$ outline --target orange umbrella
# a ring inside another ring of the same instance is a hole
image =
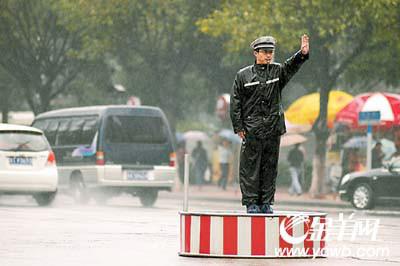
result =
[[[292,103],[289,107],[285,113],[286,119],[293,124],[302,125],[312,125],[315,121],[319,114],[320,108],[320,93],[313,93],[301,97]],[[335,90],[330,92],[329,96],[328,107],[328,127],[332,128],[336,114],[352,100],[353,96],[347,93],[342,91]]]

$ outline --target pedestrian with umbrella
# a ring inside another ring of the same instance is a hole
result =
[[[195,178],[195,183],[199,186],[199,190],[204,182],[204,175],[206,170],[208,166],[208,157],[207,152],[204,148],[201,141],[197,141],[197,145],[192,152],[193,163],[193,167]]]

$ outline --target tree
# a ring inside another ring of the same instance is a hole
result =
[[[113,21],[118,27],[118,36],[115,36],[117,50],[116,54],[118,61],[124,68],[130,81],[130,87],[149,104],[161,106],[166,112],[174,128],[177,120],[183,118],[185,114],[184,110],[189,110],[207,99],[214,89],[204,74],[198,71],[198,58],[206,52],[209,46],[206,41],[209,37],[198,32],[195,23],[198,19],[210,12],[215,4],[211,1],[200,1],[190,2],[178,0],[171,0],[167,1],[146,1],[130,2],[126,10],[130,10],[127,14]],[[202,100],[196,101],[198,95],[202,95]],[[196,73],[195,77],[192,73]]]
[[[190,2],[181,0],[155,1],[128,1],[124,0],[98,1],[90,4],[86,1],[66,1],[61,2],[63,8],[68,11],[69,21],[74,21],[78,24],[83,23],[89,26],[91,35],[90,41],[107,47],[109,56],[119,68],[117,74],[118,82],[123,84],[127,89],[129,93],[140,97],[145,104],[160,106],[165,110],[173,128],[177,121],[190,113],[196,113],[196,109],[213,109],[218,90],[221,91],[220,80],[215,73],[221,68],[218,64],[223,55],[221,47],[217,40],[199,32],[195,23],[200,18],[206,15],[218,4],[214,1],[194,1]]]
[[[327,105],[329,92],[339,84],[344,73],[368,52],[381,49],[391,42],[398,50],[399,36],[399,11],[400,3],[394,0],[360,1],[314,1],[310,0],[290,1],[277,0],[273,1],[252,1],[244,2],[237,0],[224,2],[220,9],[213,12],[206,18],[198,22],[200,30],[213,36],[227,36],[226,48],[230,51],[237,52],[247,48],[251,40],[258,36],[265,35],[268,28],[268,33],[277,37],[279,46],[285,53],[298,47],[299,39],[302,33],[309,33],[311,40],[311,59],[306,70],[313,74],[313,78],[302,82],[306,85],[320,92],[320,114],[313,126],[316,139],[316,147],[313,162],[313,179],[311,189],[312,195],[316,196],[322,192],[325,172],[326,150],[326,142],[328,137],[327,120]],[[373,71],[375,65],[369,65],[369,69]],[[358,81],[363,79],[359,76]]]
[[[25,0],[3,0],[0,5],[0,64],[8,74],[16,80],[23,91],[26,101],[35,114],[48,110],[53,99],[66,91],[69,85],[83,69],[85,61],[78,57],[82,44],[81,28],[77,28],[73,31],[67,29],[61,23],[59,14],[55,11],[54,6],[58,1],[42,0],[33,1]]]

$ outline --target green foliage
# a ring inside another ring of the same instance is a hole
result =
[[[112,95],[108,90],[116,83],[124,85],[128,91],[126,98],[130,95],[139,96],[145,104],[160,106],[165,109],[173,125],[178,120],[191,113],[213,111],[215,99],[219,92],[227,92],[230,87],[225,85],[226,81],[231,82],[229,76],[217,77],[225,70],[217,65],[223,54],[217,40],[198,32],[194,22],[208,13],[218,5],[213,1],[188,2],[180,0],[158,1],[139,1],[117,0],[104,1],[72,0],[40,0],[36,1],[16,0],[3,0],[1,4],[0,17],[3,21],[0,33],[0,51],[2,55],[11,50],[8,57],[3,57],[0,62],[19,83],[30,106],[37,113],[49,109],[51,104],[58,106],[66,106],[77,104],[125,102],[121,96]],[[191,112],[184,112],[184,108],[192,108]]]
[[[209,13],[215,5],[212,1],[203,1],[191,2],[179,0],[159,1],[129,1],[121,0],[92,2],[75,0],[70,1],[61,0],[61,9],[68,14],[64,20],[71,24],[67,28],[78,29],[82,23],[87,26],[88,43],[84,42],[84,50],[92,51],[101,50],[108,52],[112,57],[118,67],[114,74],[114,82],[123,84],[127,88],[129,95],[135,95],[141,98],[144,104],[161,106],[165,110],[174,127],[177,120],[185,116],[184,109],[190,107],[206,109],[210,107],[208,99],[210,95],[214,96],[215,85],[210,84],[204,73],[198,71],[198,65],[195,59],[201,58],[207,51],[207,47],[201,45],[215,42],[208,37],[198,32],[194,22]],[[203,69],[207,67],[216,70],[215,58],[212,64],[205,62]]]
[[[368,1],[311,1],[307,0],[293,1],[276,0],[272,1],[225,1],[221,8],[214,11],[206,18],[197,22],[200,31],[215,36],[226,36],[225,45],[228,51],[247,51],[249,43],[258,36],[265,35],[274,35],[278,41],[278,50],[285,54],[290,53],[298,47],[301,34],[306,33],[310,35],[311,49],[312,58],[317,59],[310,62],[312,73],[321,73],[321,79],[315,78],[313,84],[307,84],[314,89],[324,87],[333,87],[338,80],[338,78],[350,64],[356,62],[359,55],[384,43],[392,43],[398,46],[400,36],[398,11],[400,7],[399,1],[392,0]],[[320,71],[322,61],[327,61],[327,69]]]
[[[3,3],[0,15],[0,64],[8,74],[16,80],[31,109],[36,113],[47,111],[53,99],[67,90],[69,84],[75,79],[82,69],[85,62],[76,55],[80,52],[83,37],[78,29],[73,32],[66,29],[59,19],[61,15],[53,7],[58,2],[49,0],[28,1],[24,0],[10,0]]]

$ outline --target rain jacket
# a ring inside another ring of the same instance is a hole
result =
[[[299,51],[283,64],[274,63],[265,65],[255,64],[248,66],[238,71],[236,75],[231,94],[230,114],[235,134],[242,130],[248,135],[258,137],[256,138],[264,139],[271,135],[283,135],[286,131],[285,121],[281,98],[281,91],[301,66],[308,58],[309,54],[304,55]]]

